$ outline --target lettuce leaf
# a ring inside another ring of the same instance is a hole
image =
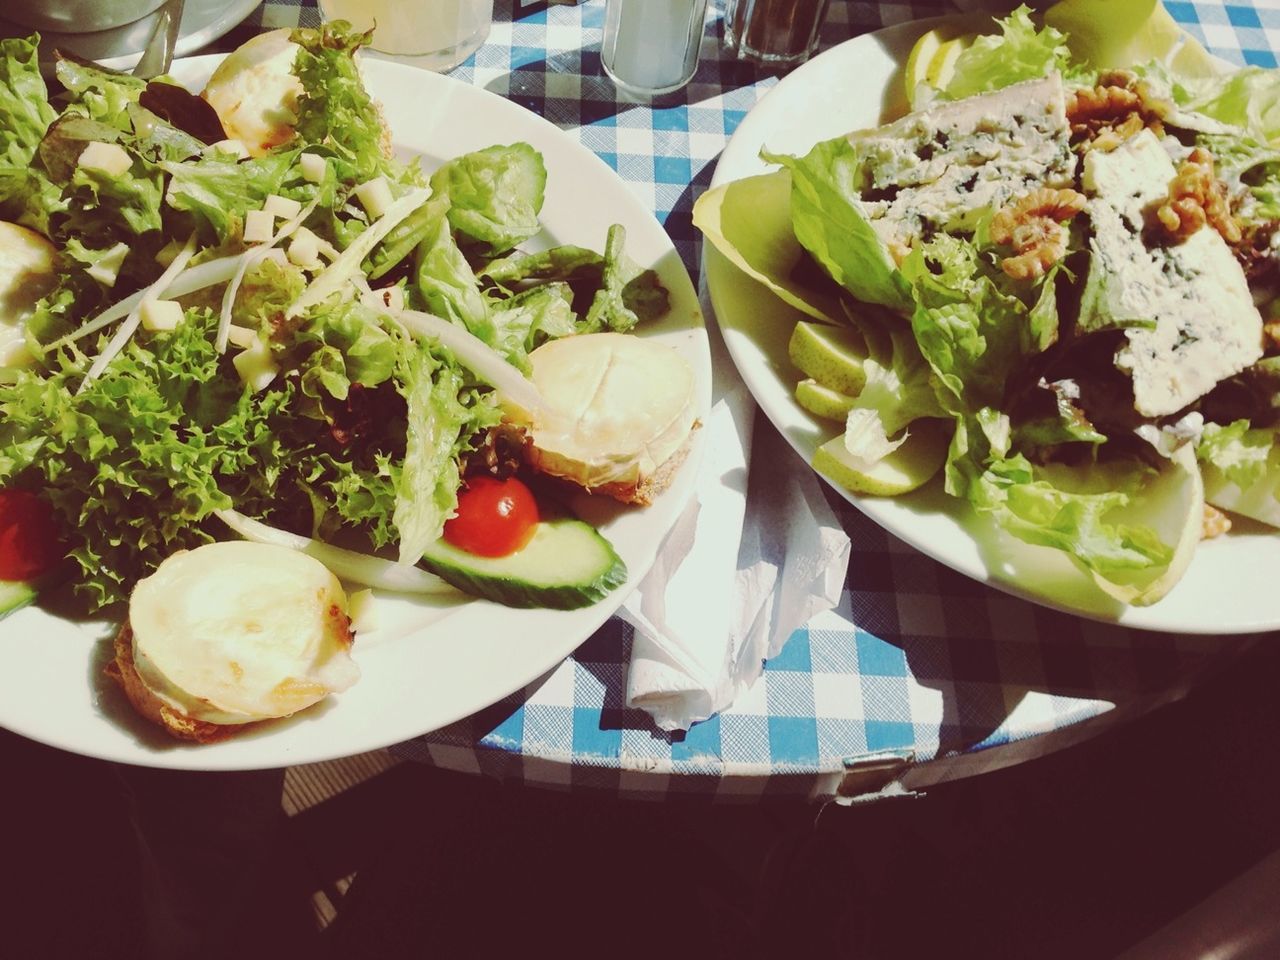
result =
[[[372,31],[358,32],[347,21],[333,21],[315,29],[299,27],[290,34],[291,40],[301,46],[293,69],[303,85],[297,108],[296,134],[304,145],[322,144],[334,151],[330,162],[337,168],[338,180],[354,186],[382,174],[398,182],[418,184],[422,181],[416,164],[407,166],[395,161],[386,149],[388,139],[379,109],[365,88],[354,58],[356,51],[369,42]]]
[[[544,199],[546,172],[541,155],[527,143],[516,143],[505,146],[495,145],[457,157],[445,163],[431,175],[430,184],[436,194],[449,199],[449,220],[461,243],[486,256],[494,256],[510,250],[538,233],[541,228],[538,217]]]
[[[1241,128],[1259,140],[1274,144],[1280,141],[1280,71],[1253,66],[1247,66],[1219,77],[1188,81],[1179,102],[1184,108]]]
[[[31,160],[41,139],[57,115],[49,103],[45,83],[40,73],[37,52],[39,36],[28,39],[12,38],[0,40],[0,116],[4,116],[4,123],[0,125],[0,163],[15,168],[25,167]]]
[[[260,209],[268,196],[279,192],[293,165],[299,150],[284,150],[240,162],[232,156],[215,154],[188,161],[164,161],[158,166],[170,176],[166,197],[167,204],[173,209],[189,214],[208,239],[223,243],[237,236],[242,227],[245,214],[251,210]]]
[[[956,59],[953,74],[941,92],[949,99],[959,99],[1004,88],[1016,83],[1045,76],[1055,71],[1067,73],[1069,65],[1069,53],[1064,34],[1051,26],[1038,31],[1031,19],[1029,8],[1024,5],[1018,8],[1006,18],[997,21],[1001,31],[999,36],[987,35],[977,37]]]
[[[852,147],[843,137],[817,144],[804,158],[762,153],[764,160],[784,165],[791,172],[791,215],[795,236],[829,275],[858,299],[907,313],[911,307],[909,292],[886,247],[864,214],[858,195],[860,164]]]
[[[1196,455],[1200,461],[1213,467],[1242,490],[1247,490],[1262,479],[1267,472],[1269,458],[1276,439],[1272,430],[1252,429],[1249,420],[1241,419],[1227,425],[1212,423],[1206,424],[1196,448]]]

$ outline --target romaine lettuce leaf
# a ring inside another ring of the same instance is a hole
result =
[[[784,165],[791,172],[791,215],[795,236],[832,278],[861,301],[883,305],[902,312],[910,311],[911,302],[908,289],[885,245],[864,215],[857,188],[860,166],[854,150],[843,137],[817,144],[804,158],[762,153],[764,160]]]

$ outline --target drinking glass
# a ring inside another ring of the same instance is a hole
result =
[[[360,30],[375,29],[368,49],[389,58],[438,72],[446,72],[453,69],[474,53],[488,37],[493,20],[493,0],[319,0],[320,11],[326,20],[344,19]]]
[[[707,0],[607,0],[601,55],[602,66],[615,85],[628,93],[648,97],[674,92],[687,84],[696,71],[704,25]]]
[[[820,29],[827,10],[828,0],[726,0],[724,14],[724,42],[728,48],[737,52],[738,56],[769,67],[789,68],[807,60],[817,50]]]

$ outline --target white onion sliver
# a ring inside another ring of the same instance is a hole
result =
[[[209,261],[188,269],[176,277],[160,295],[176,298],[231,279],[241,259],[240,254]],[[145,288],[112,305],[71,333],[51,343],[47,349],[54,349],[97,332],[116,320],[125,317],[140,305],[146,292]]]
[[[437,594],[457,592],[456,588],[437,576],[413,565],[403,564],[339,547],[272,527],[232,509],[213,511],[231,530],[247,540],[286,547],[306,554],[321,562],[335,575],[341,579],[392,592]]]
[[[545,406],[536,386],[490,346],[460,326],[428,313],[410,310],[387,311],[388,314],[398,320],[417,336],[435,339],[452,352],[460,362],[501,393],[505,398],[531,415],[542,412]]]
[[[101,353],[91,365],[77,391],[82,392],[88,384],[98,377],[125,346],[139,325],[143,307],[148,303],[159,299],[160,291],[166,290],[183,270],[196,251],[195,233],[193,233],[168,267],[159,278],[141,292],[141,297]]]
[[[430,199],[432,191],[428,188],[422,188],[413,191],[393,203],[380,218],[372,223],[344,249],[330,265],[321,272],[286,311],[286,318],[295,317],[307,309],[323,301],[338,291],[359,271],[360,265],[377,244],[397,225]]]

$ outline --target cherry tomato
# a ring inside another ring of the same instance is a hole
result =
[[[507,556],[522,548],[532,538],[539,516],[537,504],[529,488],[515,477],[502,480],[486,476],[468,478],[465,488],[459,492],[457,514],[444,524],[444,539],[454,546],[473,554],[490,557]]]
[[[62,559],[64,552],[52,510],[45,501],[28,491],[17,489],[0,489],[0,580],[23,581],[32,579],[48,571]]]

